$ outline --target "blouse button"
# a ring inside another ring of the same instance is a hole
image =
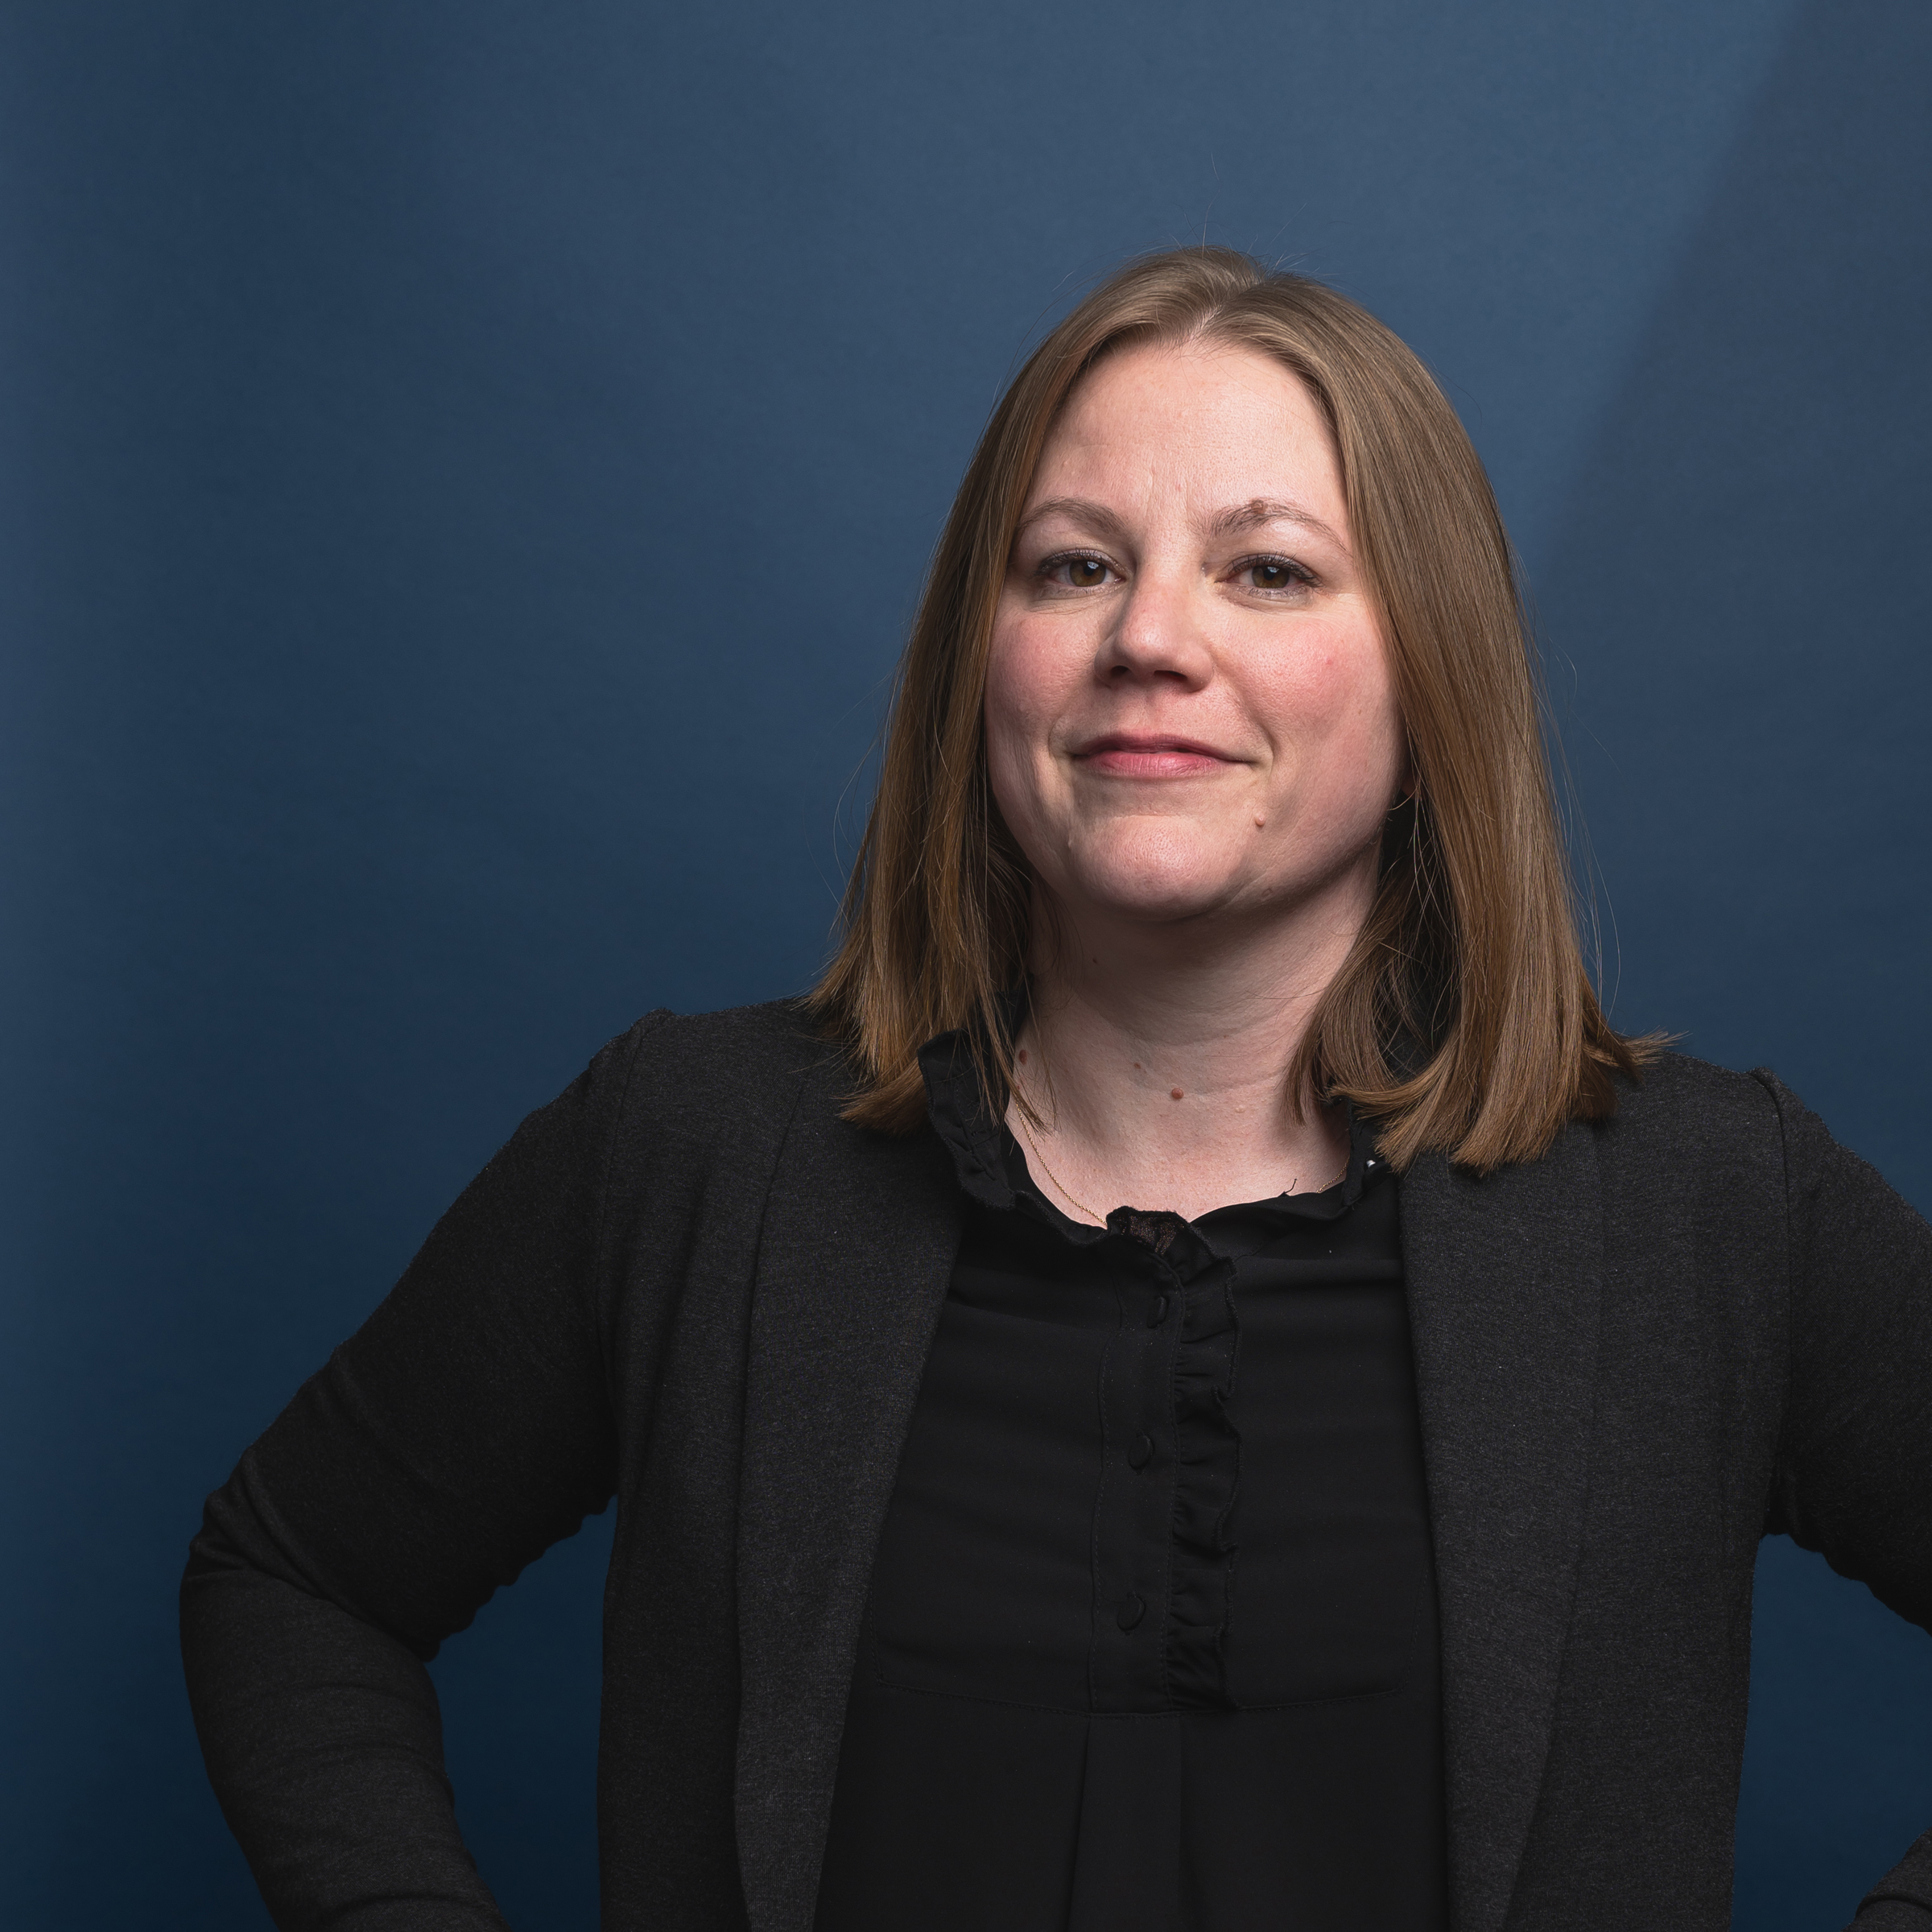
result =
[[[1159,1327],[1166,1320],[1169,1303],[1169,1296],[1164,1292],[1157,1295],[1148,1318],[1147,1325],[1151,1328]]]
[[[1150,1458],[1154,1446],[1150,1438],[1144,1433],[1134,1437],[1127,1453],[1127,1459],[1130,1467],[1137,1471],[1141,1468]]]
[[[1117,1621],[1123,1632],[1131,1632],[1141,1620],[1146,1605],[1137,1595],[1129,1594],[1121,1601],[1117,1612]]]

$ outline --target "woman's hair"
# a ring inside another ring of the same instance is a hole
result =
[[[1203,246],[1135,260],[1080,303],[1028,359],[990,418],[942,534],[898,675],[878,790],[844,904],[842,943],[811,998],[812,1010],[849,1048],[863,1081],[845,1117],[875,1129],[911,1131],[926,1116],[917,1049],[939,1032],[967,1028],[993,1092],[1011,1092],[1010,1001],[1031,959],[1032,874],[991,796],[983,715],[990,638],[1016,529],[1049,431],[1077,382],[1104,356],[1139,345],[1199,342],[1243,346],[1269,356],[1306,384],[1327,420],[1341,477],[1355,555],[1377,608],[1417,782],[1415,796],[1388,821],[1377,894],[1353,947],[1315,1012],[1290,1077],[1292,1098],[1345,1096],[1380,1123],[1380,1149],[1397,1168],[1432,1150],[1481,1171],[1540,1155],[1567,1121],[1613,1112],[1616,1071],[1633,1075],[1655,1044],[1620,1038],[1606,1022],[1587,973],[1545,748],[1541,684],[1520,602],[1510,547],[1484,470],[1456,415],[1420,361],[1385,326],[1331,288],[1222,249]]]

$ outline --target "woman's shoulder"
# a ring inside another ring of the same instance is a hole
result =
[[[686,1015],[662,1007],[646,1013],[604,1048],[589,1069],[625,1113],[641,1108],[699,1119],[711,1114],[737,1119],[777,1109],[790,1114],[806,1082],[839,1088],[845,1071],[845,1052],[814,1020],[803,999],[795,997]]]
[[[584,1212],[605,1223],[620,1203],[644,1203],[661,1216],[687,1195],[692,1203],[761,1195],[785,1145],[803,1117],[833,1125],[852,1084],[843,1049],[816,1027],[803,1001],[795,999],[687,1015],[654,1009],[607,1043],[562,1093],[528,1117],[486,1169],[485,1179],[516,1188],[518,1198],[580,1197]]]
[[[1768,1067],[1739,1071],[1682,1052],[1660,1051],[1635,1077],[1620,1077],[1616,1112],[1600,1123],[1602,1146],[1611,1158],[1631,1163],[1738,1162],[1763,1170],[1783,1167],[1787,1134],[1798,1119],[1810,1124],[1814,1117]]]
[[[792,997],[687,1014],[661,1007],[646,1013],[611,1045],[632,1046],[643,1059],[725,1079],[788,1078],[813,1067],[842,1058],[842,1050],[813,1018],[803,997]]]

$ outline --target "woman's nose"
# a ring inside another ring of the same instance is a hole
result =
[[[1106,642],[1101,669],[1109,681],[1134,681],[1171,677],[1191,685],[1204,681],[1210,660],[1198,604],[1199,590],[1190,573],[1144,571],[1133,582]]]

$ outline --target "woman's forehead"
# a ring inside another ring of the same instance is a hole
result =
[[[1110,356],[1081,379],[1049,434],[1028,495],[1029,520],[1058,498],[1103,500],[1124,512],[1134,502],[1184,505],[1196,520],[1224,520],[1251,505],[1286,502],[1332,525],[1340,518],[1343,491],[1327,427],[1317,401],[1298,378],[1270,356],[1240,344],[1141,345]]]

